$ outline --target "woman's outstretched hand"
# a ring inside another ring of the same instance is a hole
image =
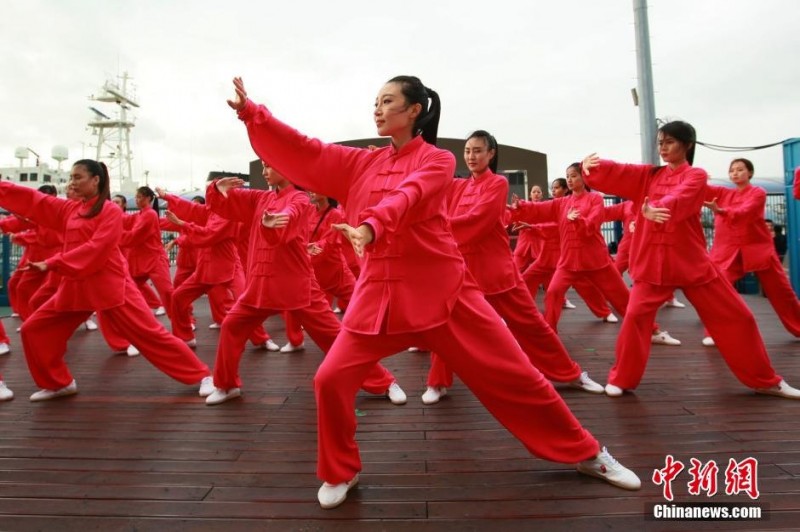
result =
[[[663,223],[669,220],[671,216],[669,208],[659,207],[652,207],[649,203],[649,198],[646,197],[642,206],[642,212],[644,217],[656,223]]]
[[[219,179],[214,183],[218,191],[226,198],[229,190],[242,187],[245,183],[245,181],[239,178],[233,177],[228,177]]]
[[[289,222],[289,214],[280,212],[271,213],[267,211],[264,211],[261,222],[264,227],[271,229],[277,229],[282,228],[287,226]]]
[[[369,225],[365,224],[360,225],[358,228],[354,228],[348,224],[344,223],[332,224],[332,227],[336,230],[340,231],[351,243],[357,256],[363,257],[365,246],[373,242],[374,236],[372,229]]]
[[[599,156],[595,153],[592,153],[584,158],[581,164],[582,171],[584,175],[590,175],[590,170],[598,166],[599,166],[600,160]]]
[[[247,93],[244,86],[243,81],[241,77],[235,77],[233,80],[236,96],[235,100],[227,100],[228,105],[234,110],[239,111],[243,109],[247,101]]]

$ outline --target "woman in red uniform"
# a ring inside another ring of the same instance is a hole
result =
[[[170,275],[168,258],[162,242],[156,194],[147,186],[137,188],[135,199],[140,212],[127,221],[133,225],[123,235],[120,245],[127,250],[128,267],[131,275],[142,293],[150,288],[146,286],[148,279],[152,281],[161,300],[161,304],[167,313],[171,307],[171,300],[173,289]],[[156,315],[162,315],[161,309],[156,309]]]
[[[519,227],[518,234],[513,254],[515,265],[520,273],[526,270],[529,265],[534,261],[536,257],[533,253],[532,244],[532,236],[529,227]],[[533,185],[530,190],[528,200],[534,202],[543,200],[543,193],[541,188],[537,185]]]
[[[620,164],[600,159],[594,154],[584,159],[582,166],[585,178],[594,188],[631,200],[643,207],[638,211],[631,247],[630,274],[634,282],[627,311],[616,345],[616,363],[610,371],[606,392],[609,396],[618,396],[637,387],[644,373],[650,350],[649,338],[657,310],[676,288],[681,288],[716,341],[722,355],[734,374],[742,383],[758,392],[800,400],[800,391],[789,386],[773,369],[752,313],[727,280],[722,277],[708,255],[699,215],[705,196],[708,176],[704,170],[691,167],[697,134],[689,123],[674,121],[661,126],[658,135],[659,152],[666,166]]]
[[[616,256],[614,258],[614,265],[621,275],[627,271],[630,263],[630,246],[635,228],[635,223],[637,210],[632,201],[628,200],[605,207],[604,214],[604,221],[608,222],[613,221],[618,221],[622,222],[623,228],[623,236],[618,244]],[[665,304],[666,307],[685,308],[685,304],[680,301],[674,295]]]
[[[328,352],[340,330],[340,326],[314,276],[307,249],[309,227],[308,220],[311,210],[307,194],[297,188],[265,162],[263,170],[267,183],[276,190],[266,191],[240,188],[245,182],[235,178],[225,178],[212,183],[207,190],[207,200],[212,210],[222,216],[234,220],[252,219],[249,254],[250,270],[246,289],[222,324],[214,371],[215,392],[207,398],[207,404],[214,405],[241,396],[241,383],[238,368],[246,339],[253,329],[270,316],[285,311],[293,315],[324,353]],[[394,404],[403,404],[408,400],[390,372],[376,363],[362,385],[370,393],[387,395]]]
[[[204,294],[215,294],[230,293],[229,300],[234,301],[241,295],[245,285],[245,279],[236,245],[239,227],[238,222],[224,218],[215,213],[207,206],[188,201],[170,194],[158,194],[167,200],[170,209],[167,213],[168,219],[184,233],[180,238],[191,247],[198,250],[196,269],[173,293],[171,318],[174,335],[187,343],[191,347],[197,347],[192,325],[191,308],[194,301]],[[278,350],[278,345],[272,342],[263,327],[259,325],[251,333],[250,340],[256,346],[271,350]],[[230,308],[222,308],[223,316],[219,323],[223,321]]]
[[[139,346],[143,355],[161,371],[184,384],[201,384],[201,396],[211,393],[213,386],[208,369],[185,344],[170,334],[151,314],[130,276],[118,245],[122,231],[122,211],[109,201],[109,178],[104,164],[84,159],[75,163],[71,170],[69,190],[78,201],[57,198],[8,182],[0,182],[0,205],[31,219],[37,224],[62,231],[64,236],[63,250],[45,261],[29,263],[29,267],[60,273],[63,277],[56,293],[24,322],[21,329],[22,342],[29,369],[35,382],[42,389],[31,396],[31,401],[40,401],[77,393],[77,386],[64,361],[68,340],[77,325],[85,321],[93,311],[101,311],[119,333]]]
[[[711,259],[730,283],[734,283],[749,272],[755,272],[767,298],[787,331],[796,336],[800,336],[800,303],[791,286],[775,250],[774,241],[767,228],[764,217],[766,194],[763,188],[751,185],[754,168],[751,161],[742,158],[731,161],[729,168],[729,178],[736,185],[735,189],[710,185],[706,186],[705,205],[715,213],[715,228],[714,239],[710,254]],[[714,345],[714,337],[707,335],[703,340],[703,345]]]
[[[345,501],[348,490],[357,484],[361,463],[356,438],[355,398],[361,382],[379,360],[413,345],[426,345],[434,349],[498,419],[536,455],[565,463],[580,463],[577,469],[628,489],[639,489],[639,477],[616,462],[580,424],[555,390],[529,360],[469,276],[447,223],[445,195],[456,169],[453,154],[435,147],[439,116],[439,97],[414,77],[400,75],[382,86],[375,103],[374,117],[379,135],[391,137],[392,145],[372,151],[331,144],[308,138],[276,119],[266,108],[248,100],[242,81],[235,78],[236,99],[229,102],[246,124],[253,149],[291,179],[343,203],[350,223],[340,225],[360,255],[366,256],[341,332],[317,372],[314,380],[318,412],[318,475],[324,482],[317,495],[322,508],[332,508]]]
[[[333,224],[343,223],[344,219],[343,212],[337,209],[338,201],[313,192],[309,192],[311,202],[314,207],[310,219],[310,231],[308,249],[316,279],[331,305],[335,297],[337,309],[333,312],[344,312],[349,304],[355,285],[355,279],[342,252],[342,234],[332,228]],[[281,352],[293,352],[304,348],[302,330],[297,322],[287,313],[285,319],[288,342],[281,348]],[[352,249],[348,241],[346,246]]]
[[[496,174],[498,159],[498,145],[494,137],[484,130],[478,130],[468,137],[464,151],[464,158],[472,176],[467,179],[454,179],[447,194],[449,224],[467,268],[487,300],[505,322],[532,364],[550,380],[568,383],[572,386],[593,393],[603,393],[603,387],[592,380],[569,355],[562,343],[541,315],[514,262],[504,221],[509,188],[507,178]],[[441,358],[432,352],[432,362],[427,381],[427,388],[421,399],[424,404],[435,404],[452,384],[452,373]]]
[[[532,253],[536,258],[523,272],[522,277],[535,300],[540,285],[546,291],[555,273],[561,254],[561,241],[558,224],[551,222],[540,223],[533,225],[522,222],[517,222],[516,226],[527,227],[531,234]],[[617,323],[618,319],[608,306],[603,295],[589,280],[579,279],[575,283],[574,288],[594,315],[608,323]],[[571,193],[564,178],[558,178],[553,181],[551,188],[551,194],[553,198],[568,197]],[[565,297],[562,305],[564,309],[573,309],[577,307]]]

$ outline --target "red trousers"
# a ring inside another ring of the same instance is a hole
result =
[[[583,428],[553,387],[532,364],[475,285],[463,287],[447,323],[424,331],[400,334],[363,335],[343,330],[318,370],[314,380],[318,415],[318,478],[336,484],[351,480],[362,468],[355,435],[356,431],[355,400],[360,384],[379,360],[405,349],[410,345],[426,345],[435,350],[494,416],[536,456],[563,463],[575,463],[595,456],[599,450],[598,442]]]
[[[10,344],[10,340],[7,334],[4,326],[0,320],[0,342],[8,344]],[[2,380],[1,377],[0,380]]]
[[[628,303],[629,293],[628,288],[618,271],[610,264],[598,270],[580,271],[571,271],[563,269],[557,269],[545,295],[545,319],[555,332],[562,310],[564,297],[569,287],[588,281],[598,288],[604,299],[608,300],[619,315],[624,317]]]
[[[485,295],[486,300],[505,322],[508,328],[530,361],[546,378],[558,382],[569,382],[578,378],[581,373],[581,368],[569,355],[560,339],[546,322],[537,308],[527,288],[522,282],[514,288],[501,294]],[[428,377],[427,385],[437,387],[452,387],[452,372],[437,354],[431,353],[432,364]]]
[[[228,314],[222,324],[214,369],[214,383],[217,388],[226,389],[241,387],[242,382],[238,372],[240,362],[247,338],[257,326],[269,317],[282,311],[279,310],[254,308],[237,302]],[[323,353],[328,353],[341,328],[340,323],[333,313],[321,290],[313,282],[310,306],[301,309],[288,311],[304,328]],[[360,385],[370,393],[383,394],[395,380],[394,376],[380,364],[373,364],[373,368],[365,374]]]
[[[160,298],[160,304],[169,313],[171,309],[171,299],[174,288],[170,276],[168,261],[163,261],[158,261],[158,266],[152,271],[143,276],[134,277],[134,281],[145,298],[151,297],[152,291],[146,284],[148,279],[151,280],[157,291]],[[149,308],[158,308],[152,306],[153,301],[148,301]],[[149,289],[150,294],[146,293]]]
[[[724,359],[736,377],[745,385],[752,388],[767,388],[777,385],[781,380],[772,367],[761,336],[752,313],[730,284],[721,276],[703,285],[680,287],[708,329]],[[608,382],[623,389],[635,389],[640,382],[645,370],[651,347],[651,335],[656,313],[677,287],[636,282],[632,288],[627,311],[621,327],[616,346],[616,362],[610,371]]]
[[[791,286],[781,263],[777,256],[773,254],[768,269],[754,271],[765,294],[785,329],[796,337],[800,337],[800,303]],[[728,269],[723,272],[728,281],[732,284],[742,278],[746,273],[743,268],[740,256]]]
[[[51,298],[56,292],[63,276],[54,273],[50,271],[50,275],[46,277],[44,283],[36,291],[32,297],[30,302],[31,312],[35,311]]]
[[[221,324],[225,316],[235,302],[236,298],[228,287],[221,285],[215,285],[208,293],[209,306],[211,313],[211,317],[214,323]],[[173,293],[194,273],[195,267],[189,268],[178,268],[173,278]],[[149,292],[156,302],[155,306],[150,308],[156,308],[161,304],[155,293],[147,286]],[[190,315],[194,311],[190,305]],[[194,323],[194,318],[192,315],[192,322]],[[150,300],[147,304],[150,305]]]
[[[109,346],[112,352],[118,353],[126,351],[131,342],[118,331],[114,325],[114,321],[106,316],[105,311],[97,311],[96,316],[97,314],[98,327],[106,342]]]
[[[13,306],[23,321],[27,319],[34,311],[31,302],[38,289],[45,284],[48,276],[48,272],[43,272],[34,267],[24,271],[15,271],[8,283],[9,297],[11,301],[16,301]]]
[[[217,303],[223,302],[221,311],[225,314],[218,323],[222,323],[229,310],[224,302],[228,299],[232,300],[240,295],[242,287],[236,287],[240,283],[231,282],[220,284],[207,284],[196,282],[192,276],[185,281],[173,292],[172,301],[173,306],[170,314],[173,334],[178,338],[187,341],[195,337],[192,327],[191,311],[193,302],[202,295],[208,293],[210,307],[213,299],[217,299]],[[255,326],[248,336],[254,345],[260,345],[267,341],[269,337],[264,329],[263,321]],[[224,297],[225,292],[232,294]],[[216,293],[216,298],[211,296]]]
[[[150,285],[145,282],[141,284],[136,283],[143,296],[149,308],[153,309],[157,309],[158,307],[163,306],[163,304],[157,293],[153,289]]]
[[[115,330],[134,344],[145,358],[167,375],[185,384],[196,384],[211,373],[208,368],[185,343],[168,332],[147,307],[140,293],[127,280],[125,285],[114,289],[125,290],[125,300],[122,305],[101,311],[103,318],[112,323]],[[79,325],[88,319],[93,311],[60,311],[55,309],[54,299],[50,299],[22,324],[21,336],[27,363],[33,379],[40,388],[55,390],[68,386],[73,378],[64,360],[68,340]]]
[[[285,310],[282,315],[285,325],[285,329],[287,340],[293,345],[297,346],[304,342],[304,335],[302,327],[298,320],[294,318],[292,314]]]
[[[574,287],[579,296],[583,299],[590,311],[599,318],[604,318],[611,314],[611,309],[609,308],[603,295],[598,288],[586,279],[578,279],[575,284]],[[528,268],[523,274],[523,278],[532,296],[535,299],[539,286],[543,286],[546,292],[549,288],[549,285],[556,271],[544,271]]]

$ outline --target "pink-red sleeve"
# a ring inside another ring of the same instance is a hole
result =
[[[246,125],[252,147],[261,159],[267,162],[291,182],[342,202],[346,200],[352,178],[362,173],[365,166],[374,156],[369,150],[325,143],[317,139],[307,137],[274,117],[266,107],[248,100],[244,108],[238,113],[239,117]]]
[[[647,177],[653,170],[653,165],[645,165],[623,164],[608,160],[601,160],[598,167],[592,168],[589,175],[582,174],[583,180],[593,189],[609,194],[632,200],[639,204],[643,201],[647,183]]]
[[[527,201],[520,201],[518,209],[511,209],[511,222],[523,222],[533,224],[551,222],[557,222],[557,217],[559,212],[558,203],[564,199],[559,198],[551,200],[535,202]]]
[[[192,247],[211,247],[226,239],[233,239],[235,236],[237,222],[218,217],[203,226],[190,222],[183,226],[185,237],[185,242]]]
[[[578,227],[578,231],[585,236],[590,236],[599,231],[604,219],[604,201],[602,196],[598,193],[590,193],[589,200],[589,207],[588,212],[580,212],[580,215],[573,221]]]
[[[128,230],[124,232],[119,243],[123,247],[134,247],[140,245],[146,241],[154,231],[161,229],[158,220],[158,216],[153,209],[143,209],[136,217],[132,227]]]
[[[604,213],[603,219],[605,222],[618,221],[622,221],[626,218],[626,214],[625,210],[626,202],[622,202],[610,205],[604,207]]]
[[[505,178],[494,180],[488,187],[481,192],[479,201],[467,212],[461,215],[449,218],[451,230],[459,244],[467,244],[479,240],[489,234],[496,225],[498,220],[504,217],[509,186]]]
[[[306,216],[309,206],[307,195],[299,191],[294,191],[283,209],[277,212],[288,214],[288,222],[286,226],[281,228],[268,228],[259,222],[260,227],[262,234],[269,243],[276,245],[296,237],[301,232],[307,230],[304,226],[307,220]]]
[[[0,181],[0,206],[23,217],[31,219],[35,223],[63,232],[66,226],[66,220],[75,203],[66,199],[54,197],[26,187],[21,186],[5,181]]]
[[[379,203],[362,211],[359,216],[359,224],[368,224],[373,228],[375,242],[379,241],[387,233],[393,233],[403,226],[407,213],[417,204],[442,191],[442,188],[450,185],[455,171],[455,158],[449,151],[437,150],[427,155],[421,162],[420,166],[414,170],[393,190],[383,197]]]
[[[229,190],[226,198],[216,187],[216,180],[208,185],[206,192],[206,199],[208,207],[214,212],[226,219],[249,224],[253,222],[256,207],[258,203],[260,196],[271,192],[257,190],[233,189]]]
[[[196,203],[171,194],[167,194],[166,198],[170,212],[174,213],[178,218],[184,221],[200,225],[205,225],[208,220],[210,210],[208,206]]]
[[[119,208],[105,208],[99,215],[103,217],[102,222],[98,224],[97,229],[91,237],[84,243],[66,252],[61,252],[46,260],[47,268],[72,278],[87,278],[106,267],[108,261],[113,253],[118,253],[121,231],[121,223],[123,214]]]
[[[707,187],[708,176],[706,172],[699,168],[691,168],[687,171],[689,174],[680,184],[670,189],[669,194],[656,201],[651,202],[651,205],[658,207],[667,207],[670,211],[670,219],[667,223],[677,223],[687,219],[693,216],[697,216],[702,207],[705,196],[705,187]]]

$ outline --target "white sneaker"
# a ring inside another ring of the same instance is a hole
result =
[[[98,325],[90,318],[84,322],[85,329],[88,331],[94,331],[98,329]]]
[[[304,341],[297,345],[291,344],[291,342],[288,342],[282,347],[278,350],[282,353],[289,353],[304,350]]]
[[[591,379],[588,375],[588,371],[583,371],[579,377],[573,381],[569,382],[569,386],[580,389],[590,393],[599,394],[605,393],[604,387]]]
[[[196,330],[196,325],[197,324],[193,323],[192,322],[191,327],[192,332],[195,332]]]
[[[36,392],[30,396],[30,401],[35,402],[48,400],[64,396],[74,395],[78,391],[76,382],[74,379],[69,385],[57,390],[53,390],[43,389]]]
[[[21,327],[17,327],[16,330],[17,333],[21,332]]]
[[[197,342],[196,338],[191,338],[193,339],[187,340],[185,341],[186,345],[191,348],[193,349],[197,347]]]
[[[4,342],[0,342],[0,355],[5,355],[9,353],[10,353],[10,348],[9,344]]]
[[[217,387],[211,394],[206,397],[206,405],[216,405],[236,398],[241,397],[241,388],[232,388],[228,390],[224,390]]]
[[[618,323],[619,319],[612,313],[611,312],[608,316],[604,317],[602,321],[608,323]]]
[[[166,311],[164,307],[163,306],[159,306],[158,308],[154,310],[155,317],[156,316],[162,316],[166,314]]]
[[[337,306],[333,308],[333,312],[337,314],[342,314],[343,311]]]
[[[20,315],[16,312],[12,312],[9,317],[14,318],[18,318],[19,316]]]
[[[280,350],[280,346],[276,343],[270,338],[263,344],[263,348],[267,350],[268,351],[276,352]]]
[[[782,379],[775,387],[760,389],[755,389],[756,393],[772,395],[790,399],[800,399],[800,390],[796,389],[789,385]]]
[[[222,326],[218,323],[214,322],[207,327],[210,329],[220,329],[221,327]]]
[[[334,485],[326,482],[322,484],[318,492],[318,501],[323,509],[331,509],[337,507],[346,500],[348,491],[357,485],[360,476],[357,474],[348,482]]]
[[[609,383],[605,387],[605,392],[607,396],[612,397],[619,397],[623,395],[624,391],[623,389],[614,385]]]
[[[714,340],[711,336],[707,336],[703,338],[701,342],[703,346],[710,347],[712,347],[716,345]]]
[[[668,301],[663,305],[664,307],[679,308],[684,308],[687,306],[686,305],[675,298],[673,297],[672,299]]]
[[[418,347],[408,347],[407,350],[409,352],[420,352],[420,348]]]
[[[566,309],[576,309],[577,307],[567,299],[565,299],[563,304],[563,308]]]
[[[215,384],[214,386],[213,376],[210,375],[205,377],[200,381],[199,390],[199,396],[203,397],[207,397],[211,395],[216,389]]]
[[[576,468],[578,472],[606,480],[609,483],[618,487],[629,490],[637,490],[641,488],[641,482],[637,475],[632,471],[626,468],[610,455],[610,454],[604,446],[600,452],[594,459],[588,460],[578,463]]]
[[[7,387],[3,381],[0,381],[0,401],[7,401],[13,399],[14,395],[13,391]]]
[[[129,345],[126,351],[126,353],[128,357],[132,357],[139,356],[140,352],[133,344]]]
[[[421,397],[422,403],[426,405],[431,405],[439,402],[441,398],[447,394],[447,389],[444,387],[437,387],[427,386],[426,390]]]
[[[397,382],[393,382],[389,387],[386,393],[386,395],[393,404],[397,405],[401,405],[406,404],[407,400],[407,396]]]
[[[651,343],[654,344],[674,346],[682,345],[680,341],[670,336],[667,331],[659,331],[661,332],[655,333],[651,336]]]

